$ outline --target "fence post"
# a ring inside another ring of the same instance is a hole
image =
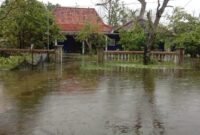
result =
[[[82,45],[82,55],[86,54],[85,53],[85,42],[83,40]]]
[[[178,54],[178,63],[179,65],[183,64],[184,60],[184,48],[177,48]]]
[[[34,63],[34,61],[33,50],[31,48],[31,52],[32,62],[32,67]]]
[[[102,47],[97,47],[97,58],[98,64],[102,64],[104,61],[104,48]]]
[[[63,45],[59,45],[57,46],[56,47],[56,59],[57,57],[56,62],[58,62],[62,63],[63,61],[63,49],[62,51]]]
[[[33,70],[34,60],[34,53],[33,55],[34,44],[31,44],[31,51],[32,63],[32,68]]]

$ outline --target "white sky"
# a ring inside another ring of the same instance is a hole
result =
[[[101,7],[95,6],[96,3],[100,3],[102,1],[100,0],[39,0],[42,1],[45,3],[49,2],[48,1],[54,4],[58,3],[59,4],[62,6],[73,7],[91,7],[96,8],[97,12],[102,16],[104,15],[103,10]],[[196,16],[199,16],[200,12],[200,0],[171,0],[168,5],[175,7],[181,7],[185,9],[188,12]],[[120,0],[127,4],[128,7],[132,9],[139,9],[140,7],[140,3],[139,5],[138,0]],[[155,10],[157,5],[157,0],[145,0],[148,2],[147,5],[147,9],[150,9]],[[172,7],[168,7],[167,9],[166,7],[165,14],[167,13],[170,14],[173,9]],[[162,19],[165,20],[164,18]],[[166,21],[162,21],[164,22]],[[162,3],[162,0],[161,1]]]
[[[103,9],[101,7],[95,6],[96,3],[100,3],[101,0],[38,0],[40,1],[44,1],[42,2],[47,3],[48,1],[54,4],[60,4],[61,6],[74,7],[91,7],[96,8],[97,12],[102,16],[104,15]],[[196,16],[199,16],[200,12],[200,0],[171,0],[168,5],[175,7],[181,7],[185,8],[186,11]],[[127,6],[131,8],[132,9],[138,9],[140,8],[140,4],[138,4],[138,0],[120,0],[127,4]],[[148,2],[147,7],[149,9],[155,10],[157,5],[157,0],[145,0]],[[173,9],[172,7],[168,7],[167,9],[166,7],[165,13],[169,13],[170,14]],[[0,0],[0,2],[2,1],[4,0]]]
[[[68,6],[77,7],[75,6],[82,7],[96,7],[95,4],[100,2],[102,0],[39,0],[44,2],[46,2],[45,3],[49,1],[50,2],[55,4],[57,3],[63,6]],[[193,13],[197,14],[196,15],[200,13],[200,0],[171,0],[169,3],[169,5],[176,7],[177,6],[185,8],[188,12]],[[137,0],[120,0],[128,4],[130,3],[132,3],[128,6],[134,9],[137,9],[139,5]],[[152,8],[154,9],[156,8],[157,0],[147,0],[147,2],[151,2],[147,4],[148,8]]]

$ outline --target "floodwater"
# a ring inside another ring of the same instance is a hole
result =
[[[66,60],[62,66],[52,66],[46,67],[40,70],[26,71],[12,71],[8,72],[4,71],[0,72],[0,135],[200,135],[200,69],[183,70],[173,69],[162,69],[158,70],[148,69],[128,69],[118,68],[111,70],[83,70],[79,64],[88,64],[73,58],[72,60]]]

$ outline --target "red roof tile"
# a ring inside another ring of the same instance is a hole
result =
[[[53,13],[55,17],[56,21],[56,22],[59,26],[63,32],[77,32],[81,30],[85,25],[85,23],[89,22],[90,23],[97,25],[97,23],[99,27],[101,32],[106,32],[106,33],[111,31],[112,30],[111,26],[105,24],[101,18],[99,16],[94,8],[81,8],[63,7],[59,7],[55,9]]]

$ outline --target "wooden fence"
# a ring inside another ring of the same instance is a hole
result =
[[[143,60],[143,56],[144,52],[142,51],[105,51],[104,53],[104,57],[106,61],[111,61],[128,62],[142,62]],[[184,50],[182,49],[180,49],[175,52],[167,52],[153,51],[151,52],[151,56],[150,56],[152,60],[160,62],[170,62],[177,63],[181,64],[183,61],[184,54]]]

